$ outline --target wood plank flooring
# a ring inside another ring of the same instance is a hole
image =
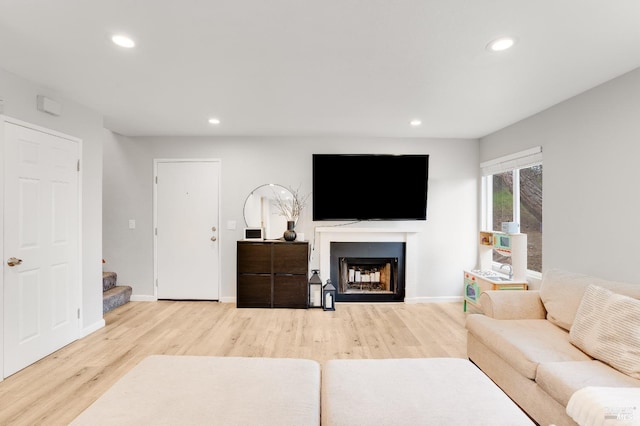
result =
[[[160,302],[131,302],[105,315],[106,327],[61,349],[53,354],[0,382],[0,425],[67,424],[146,356],[154,354],[306,358],[321,361],[339,358],[377,358],[466,357],[465,315],[461,303],[395,304],[338,304],[335,312],[325,312],[319,309],[237,309],[234,304],[211,302]]]

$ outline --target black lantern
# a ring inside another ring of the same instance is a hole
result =
[[[322,283],[321,279],[319,275],[319,270],[312,270],[312,275],[309,281],[309,298],[308,307],[322,307]]]
[[[335,307],[336,289],[332,284],[330,279],[328,279],[327,282],[323,288],[322,295],[322,304],[323,310],[328,311],[335,311]]]

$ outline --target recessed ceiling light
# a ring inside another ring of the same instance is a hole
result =
[[[213,125],[217,125],[220,124],[221,121],[217,118],[210,118],[208,121],[209,123]]]
[[[511,37],[503,37],[492,41],[486,45],[487,50],[495,52],[503,51],[512,47],[515,43],[515,39]]]
[[[416,127],[420,126],[422,123],[422,121],[418,119],[413,119],[415,120],[411,120],[410,123],[411,126]]]
[[[127,48],[131,48],[135,47],[135,43],[130,37],[120,34],[112,36],[112,40],[116,45]]]

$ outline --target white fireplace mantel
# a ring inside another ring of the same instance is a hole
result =
[[[419,254],[418,245],[418,235],[422,230],[416,227],[405,228],[387,227],[361,227],[336,226],[332,227],[319,227],[314,231],[318,234],[319,248],[319,263],[321,275],[330,276],[330,248],[331,242],[405,242],[405,302],[409,303],[417,298],[417,267]]]

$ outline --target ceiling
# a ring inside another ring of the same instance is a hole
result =
[[[309,135],[423,137],[482,137],[640,66],[640,0],[143,0],[0,0],[0,67],[59,93],[102,114],[107,128],[124,135]],[[504,52],[490,52],[484,48],[492,39],[507,35],[517,38],[514,47]],[[119,48],[109,40],[114,33],[127,33],[137,42],[134,49]],[[210,116],[221,119],[219,126],[207,123]],[[411,119],[421,119],[422,126],[409,126]]]

